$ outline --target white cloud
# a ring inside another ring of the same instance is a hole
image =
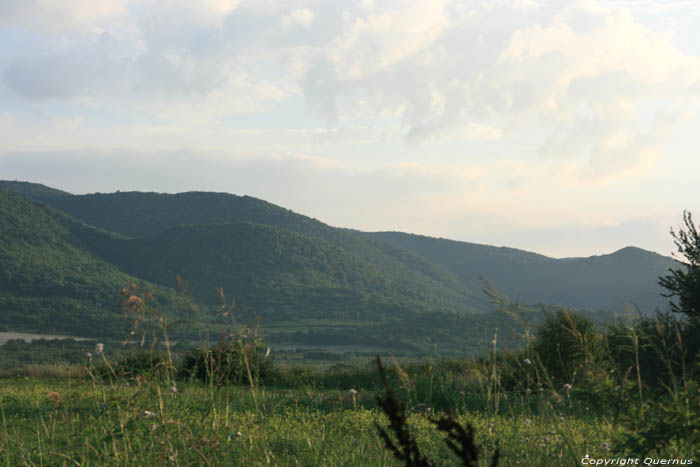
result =
[[[308,29],[312,24],[314,22],[315,16],[313,12],[307,8],[301,8],[294,10],[282,19],[282,24],[285,25],[296,24]]]
[[[263,198],[291,199],[304,211],[337,215],[337,205],[347,206],[348,222],[334,216],[332,222],[349,226],[385,226],[434,233],[468,235],[470,218],[485,218],[485,228],[533,229],[538,225],[605,225],[651,204],[652,180],[670,180],[675,160],[683,161],[687,197],[698,199],[688,175],[700,169],[690,149],[700,144],[694,126],[700,101],[700,52],[691,40],[700,26],[691,14],[698,6],[690,2],[492,1],[447,0],[441,1],[208,0],[197,3],[184,0],[105,1],[67,0],[61,4],[40,0],[0,2],[0,152],[24,155],[3,159],[6,168],[19,167],[19,159],[45,164],[39,152],[89,167],[113,166],[116,153],[169,154],[188,177],[204,157],[217,162],[206,165],[216,172],[229,162],[247,176],[246,186]],[[660,198],[671,204],[680,196],[669,192]],[[322,200],[318,206],[306,204],[305,198]],[[168,176],[188,183],[173,170]],[[377,199],[384,200],[373,209],[366,209]],[[187,186],[206,190],[214,185]],[[194,181],[207,184],[204,174]],[[657,21],[651,11],[665,16]],[[283,183],[283,175],[296,175]]]

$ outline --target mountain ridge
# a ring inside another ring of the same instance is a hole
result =
[[[237,311],[245,317],[263,316],[278,342],[348,342],[378,345],[387,340],[405,346],[464,346],[474,334],[474,326],[513,326],[505,317],[494,314],[480,277],[520,303],[541,304],[532,309],[544,310],[551,304],[581,309],[624,311],[626,305],[638,303],[645,314],[665,305],[658,293],[657,277],[676,264],[673,259],[634,247],[626,247],[610,254],[581,258],[557,259],[523,250],[396,232],[363,232],[335,227],[256,198],[198,191],[175,194],[125,192],[76,195],[25,182],[0,182],[0,187],[16,188],[22,196],[5,194],[5,204],[41,223],[51,222],[68,225],[70,240],[82,253],[107,264],[118,279],[157,284],[167,290],[175,287],[175,274],[190,282],[195,297],[207,306],[215,305],[214,287],[221,287],[243,305]],[[30,223],[25,223],[23,228],[7,235],[17,245],[32,235]],[[27,266],[27,278],[37,283],[47,278],[41,268]],[[0,267],[18,268],[18,258],[0,254]],[[58,237],[46,238],[43,247],[65,249]],[[43,300],[43,306],[51,310],[49,298],[36,296],[31,300]],[[38,252],[27,246],[21,253],[28,257]],[[9,228],[12,223],[0,217],[0,227]],[[73,267],[66,261],[61,270],[65,272]],[[21,285],[14,281],[16,299]]]

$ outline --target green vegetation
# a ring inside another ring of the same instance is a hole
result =
[[[388,429],[389,423],[376,398],[385,387],[371,359],[362,365],[313,370],[276,364],[263,373],[236,368],[237,378],[200,378],[186,371],[187,359],[172,359],[163,353],[130,352],[124,357],[97,354],[79,370],[68,367],[34,367],[23,370],[26,377],[0,379],[0,462],[11,465],[50,464],[63,461],[80,464],[217,465],[236,463],[242,465],[399,465],[376,426],[381,426],[390,442],[402,444]],[[497,338],[490,354],[478,359],[470,358],[391,362],[384,375],[397,404],[407,409],[399,430],[432,465],[456,465],[454,450],[446,444],[440,426],[455,433],[455,424],[474,427],[473,447],[480,457],[475,465],[490,466],[491,456],[498,449],[501,465],[542,465],[565,466],[579,464],[586,454],[592,459],[641,458],[686,460],[700,457],[700,398],[697,356],[688,360],[688,365],[673,365],[673,347],[687,356],[687,342],[698,337],[676,319],[644,318],[601,329],[583,317],[561,310],[529,333],[528,344],[517,351],[500,350]],[[247,346],[245,338],[232,340],[231,362],[251,361],[264,350],[258,345]],[[573,357],[570,373],[538,352],[564,345]],[[655,361],[668,364],[669,373],[655,375],[646,368]],[[631,351],[632,366],[623,350],[629,340],[643,343]],[[555,327],[573,339],[550,334]],[[656,339],[673,334],[675,340]],[[650,345],[649,354],[638,350]],[[446,420],[439,413],[452,413]]]
[[[295,345],[362,353],[391,351],[407,355],[446,355],[479,354],[498,328],[503,345],[513,347],[524,344],[510,315],[492,309],[477,277],[484,276],[523,302],[560,303],[602,310],[587,315],[597,322],[609,319],[614,311],[621,312],[628,301],[649,312],[659,303],[657,276],[676,264],[670,259],[629,247],[612,255],[585,259],[557,260],[521,251],[394,233],[369,234],[336,228],[257,199],[218,193],[189,192],[175,195],[133,192],[76,196],[36,184],[5,181],[0,185],[41,203],[2,192],[0,271],[4,280],[0,285],[0,330],[49,332],[105,338],[122,335],[124,327],[118,316],[123,301],[117,292],[130,284],[147,284],[164,305],[173,302],[179,274],[187,283],[188,290],[202,306],[177,318],[191,322],[186,328],[189,340],[208,334],[215,341],[223,323],[216,321],[214,310],[218,300],[213,287],[221,288],[239,304],[236,314],[243,323],[262,318],[271,345],[293,349]],[[542,321],[552,305],[524,306],[534,323]]]
[[[511,248],[496,247],[395,232],[380,232],[367,235],[413,253],[452,272],[470,288],[477,288],[482,277],[497,285],[504,293],[525,303],[560,304],[579,309],[624,311],[627,305],[635,305],[648,316],[656,310],[665,308],[666,302],[661,295],[662,289],[657,283],[658,277],[676,265],[672,258],[632,247],[624,248],[611,254],[584,258],[555,259]]]
[[[685,267],[669,269],[670,275],[660,278],[659,282],[668,292],[663,296],[671,298],[678,297],[678,303],[671,301],[670,306],[672,311],[684,314],[688,318],[694,320],[700,320],[700,232],[698,232],[689,212],[684,212],[684,220],[685,228],[676,233],[671,228],[671,233],[679,252],[685,260],[679,262]]]
[[[684,213],[685,229],[673,234],[680,253],[686,258],[660,280],[678,313],[631,314],[612,320],[608,312],[586,313],[550,306],[529,306],[511,301],[484,281],[484,291],[497,311],[472,315],[451,306],[471,294],[459,283],[458,263],[435,265],[415,254],[356,232],[337,230],[287,212],[286,226],[253,222],[249,219],[206,225],[175,225],[136,239],[90,226],[50,207],[0,189],[0,325],[28,330],[81,333],[101,340],[11,340],[0,347],[0,465],[261,465],[397,465],[397,457],[409,465],[493,465],[578,465],[586,459],[640,459],[637,464],[687,464],[700,456],[700,331],[697,316],[699,238],[689,213]],[[585,278],[599,266],[619,272],[618,263],[644,268],[659,259],[632,248],[605,257],[561,262]],[[25,195],[70,201],[74,196],[22,185]],[[317,343],[316,349],[274,353],[267,344]],[[205,306],[197,305],[185,292],[205,295],[208,280],[220,285]],[[399,349],[404,356],[387,355],[388,368],[378,371],[368,355]],[[351,357],[323,352],[340,344],[362,347]],[[278,207],[261,205],[270,218],[285,219]],[[189,270],[195,278],[188,286],[175,272]],[[224,287],[245,300],[244,307],[225,296]],[[550,262],[530,254],[516,253],[522,261]],[[252,322],[261,316],[266,320],[266,334]],[[99,202],[122,204],[106,195],[95,195]],[[143,279],[173,287],[159,289]]]
[[[0,325],[8,330],[74,334],[84,336],[110,336],[124,326],[120,310],[119,290],[127,284],[138,280],[121,272],[114,266],[94,255],[84,245],[80,237],[90,235],[108,237],[108,234],[99,232],[59,212],[0,189],[0,311]]]

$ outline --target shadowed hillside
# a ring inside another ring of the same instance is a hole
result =
[[[176,285],[175,274],[185,279],[196,299],[207,306],[216,304],[215,287],[222,287],[228,297],[237,299],[236,317],[245,320],[262,317],[274,343],[406,349],[416,352],[475,349],[491,339],[497,327],[502,334],[515,326],[510,317],[493,312],[479,276],[523,303],[556,304],[583,309],[624,311],[626,303],[638,304],[645,313],[664,302],[658,295],[657,277],[674,265],[672,259],[630,247],[613,254],[589,258],[555,259],[523,251],[392,232],[368,233],[333,227],[254,198],[218,193],[191,192],[174,195],[136,192],[107,194],[73,195],[31,183],[3,182],[4,186],[40,203],[3,191],[2,242],[2,322],[16,330],[79,332],[87,327],[86,336],[116,328],[120,289],[128,282],[140,280],[161,285],[167,291]],[[192,318],[211,331],[211,315]],[[526,307],[541,320],[543,307]]]
[[[88,336],[121,335],[126,328],[121,313],[120,288],[138,280],[121,272],[115,267],[91,253],[80,237],[100,237],[108,240],[109,235],[81,223],[47,206],[36,203],[0,188],[0,311],[0,326],[14,330],[77,333]]]
[[[652,313],[656,307],[664,308],[668,300],[660,295],[662,290],[658,284],[658,277],[667,273],[668,269],[679,267],[672,258],[630,246],[611,254],[584,258],[556,259],[512,248],[496,247],[395,232],[379,232],[368,235],[412,252],[451,271],[465,281],[468,287],[478,287],[480,283],[479,276],[483,277],[513,298],[518,298],[525,303],[563,304],[574,308],[624,310],[627,304],[637,305],[643,313]]]
[[[420,309],[446,306],[459,311],[483,311],[486,303],[480,291],[466,288],[454,274],[408,251],[365,236],[353,230],[333,228],[316,220],[252,197],[222,193],[194,192],[171,194],[132,192],[120,192],[109,194],[74,195],[61,197],[29,195],[89,224],[134,238],[144,238],[158,235],[172,228],[191,225],[235,224],[249,222],[276,227],[303,235],[310,241],[321,241],[325,245],[332,245],[345,256],[352,257],[381,272],[392,285],[392,292],[410,296],[419,293],[424,301]],[[177,272],[191,282],[201,282],[188,268]],[[144,266],[124,265],[129,270],[135,270]],[[223,236],[217,240],[211,237],[207,241],[229,241]],[[190,248],[179,239],[179,249]],[[209,276],[229,274],[224,270]],[[158,247],[158,240],[150,243]],[[170,236],[166,241],[172,241],[174,237]],[[166,284],[172,286],[172,278]],[[188,266],[195,265],[190,260]]]

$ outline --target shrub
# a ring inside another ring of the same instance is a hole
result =
[[[678,382],[694,376],[694,364],[697,360],[698,346],[697,334],[700,330],[697,322],[677,319],[671,312],[662,313],[658,312],[652,317],[641,316],[633,323],[618,322],[609,326],[605,336],[613,364],[621,374],[630,373],[646,388],[661,388],[665,386],[672,386]],[[639,376],[636,376],[638,366]]]
[[[179,374],[184,378],[195,379],[220,385],[227,383],[240,384],[251,384],[259,382],[263,382],[271,377],[273,372],[273,363],[266,348],[260,342],[240,340],[225,341],[221,340],[213,347],[198,347],[194,348],[184,356]]]
[[[671,228],[671,233],[678,251],[684,259],[678,262],[685,268],[677,269],[670,269],[668,276],[659,278],[659,284],[669,291],[664,296],[672,299],[677,296],[678,302],[670,301],[671,311],[681,313],[692,320],[700,320],[700,235],[689,212],[684,211],[683,215],[685,227],[676,232]]]
[[[601,356],[601,336],[593,322],[587,318],[576,312],[560,309],[554,314],[548,314],[544,322],[537,327],[533,346],[533,350],[537,353],[546,372],[558,384],[572,383],[575,379],[577,374],[583,371],[586,367],[598,362]]]

